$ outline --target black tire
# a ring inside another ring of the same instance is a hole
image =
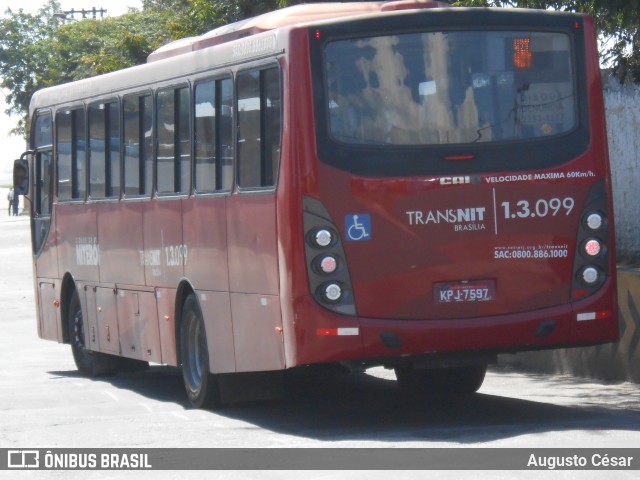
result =
[[[98,352],[91,351],[86,348],[85,343],[84,321],[78,293],[75,290],[69,304],[68,317],[68,327],[69,339],[75,363],[79,371],[84,375],[90,377],[110,376],[118,373],[120,364],[119,357]]]
[[[195,295],[190,293],[183,306],[180,330],[180,350],[183,379],[187,395],[192,405],[197,408],[211,408],[220,406],[220,395],[217,375],[210,374],[208,349],[205,328],[200,308]]]
[[[486,374],[487,365],[416,370],[411,364],[406,366],[400,366],[395,368],[396,377],[401,388],[409,392],[414,392],[424,394],[437,395],[456,394],[467,395],[472,394],[478,391],[482,385]]]

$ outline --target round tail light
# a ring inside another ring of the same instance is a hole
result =
[[[326,300],[333,302],[337,302],[342,296],[342,288],[336,283],[328,283],[323,288],[323,294]]]

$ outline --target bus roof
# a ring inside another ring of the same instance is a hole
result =
[[[181,39],[170,43],[157,49],[148,56],[147,63],[179,55],[252,35],[286,26],[336,18],[350,17],[399,10],[450,7],[449,3],[429,0],[398,0],[387,2],[362,2],[301,4],[274,11],[217,28],[200,36]]]

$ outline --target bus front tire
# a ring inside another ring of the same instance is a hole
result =
[[[119,358],[115,356],[93,351],[86,348],[85,341],[85,324],[80,303],[78,292],[74,291],[69,305],[68,316],[68,332],[73,356],[76,365],[81,374],[88,377],[110,376],[118,373],[120,367]]]
[[[195,294],[190,294],[185,301],[182,311],[182,319],[180,329],[180,343],[181,365],[184,383],[187,395],[192,405],[197,408],[213,408],[220,405],[220,398],[218,380],[217,375],[210,374],[208,348],[203,318]]]
[[[487,371],[487,365],[428,369],[414,369],[412,365],[400,366],[395,368],[396,377],[400,387],[405,391],[431,395],[450,394],[456,394],[467,395],[472,394],[478,391],[482,385]]]

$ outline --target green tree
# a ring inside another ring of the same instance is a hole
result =
[[[146,0],[143,3],[145,10],[153,10],[179,12],[168,21],[167,28],[173,39],[178,39],[203,34],[219,26],[225,25],[271,11],[287,5],[287,0],[238,0],[232,1],[214,0]]]
[[[35,15],[25,14],[21,8],[16,14],[9,9],[6,16],[0,20],[0,74],[2,78],[1,87],[9,92],[6,96],[8,108],[6,113],[26,115],[27,110],[31,95],[37,89],[47,84],[43,79],[49,76],[51,52],[48,48],[43,48],[55,33],[60,21],[52,15],[59,10],[59,5],[55,0],[51,0]],[[19,124],[18,129],[24,129],[24,121]]]
[[[151,51],[173,39],[169,32],[158,26],[166,24],[167,15],[149,11],[127,13],[117,17],[108,17],[101,20],[91,19],[67,23],[59,27],[55,33],[51,46],[53,59],[59,67],[52,67],[52,83],[75,80],[113,71],[143,63]]]
[[[18,126],[18,133],[25,131],[29,102],[32,95],[38,89],[109,72],[145,62],[149,53],[174,38],[166,27],[171,17],[171,11],[154,9],[132,12],[116,17],[108,17],[101,20],[87,19],[72,21],[62,19],[54,14],[60,11],[58,0],[49,0],[36,14],[28,14],[21,9],[14,13],[10,8],[0,20],[0,86],[7,91],[7,113],[22,115],[23,119]]]

